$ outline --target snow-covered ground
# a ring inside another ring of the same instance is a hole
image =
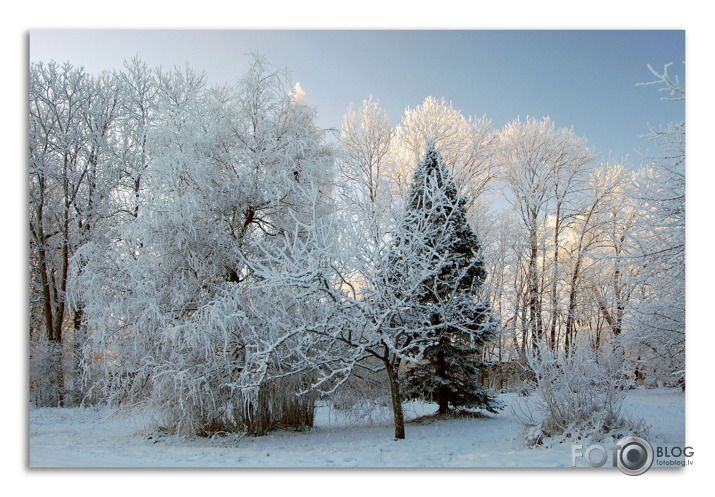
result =
[[[159,433],[148,418],[113,414],[105,408],[30,408],[29,437],[30,467],[380,467],[571,467],[571,444],[563,444],[550,448],[528,448],[524,446],[521,428],[508,407],[500,414],[482,418],[436,419],[428,416],[436,410],[434,405],[411,403],[406,405],[406,440],[395,441],[389,412],[377,412],[369,419],[361,419],[324,407],[317,409],[315,428],[306,432],[279,431],[263,437],[186,438]],[[637,389],[629,393],[624,406],[632,416],[644,418],[651,427],[649,438],[650,443],[685,445],[685,395],[678,389]],[[507,404],[515,399],[512,393],[501,396]]]

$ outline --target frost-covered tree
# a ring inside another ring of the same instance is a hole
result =
[[[207,89],[204,75],[187,68],[156,72],[149,126],[145,136],[139,82],[146,80],[140,67],[127,75],[134,79],[135,120],[128,124],[139,147],[129,161],[137,183],[130,184],[127,199],[136,206],[130,210],[133,220],[117,228],[112,245],[86,245],[78,256],[85,268],[75,288],[75,299],[89,302],[84,310],[92,333],[87,353],[89,368],[101,377],[96,386],[113,401],[150,409],[166,426],[181,432],[208,433],[218,430],[245,430],[259,434],[281,423],[305,425],[312,419],[312,400],[296,401],[291,395],[304,389],[301,378],[280,378],[285,357],[264,353],[263,344],[270,343],[273,330],[262,318],[271,314],[267,309],[296,298],[288,292],[282,299],[267,300],[254,290],[261,281],[249,262],[286,243],[286,232],[297,233],[296,243],[311,238],[305,227],[328,213],[327,193],[331,180],[332,154],[314,123],[314,111],[305,105],[299,91],[292,90],[286,73],[276,69],[256,55],[246,76],[235,85]],[[285,418],[290,409],[305,411],[301,420]],[[263,353],[264,362],[254,360]]]
[[[491,123],[486,117],[466,117],[448,101],[429,96],[423,103],[415,108],[406,107],[401,123],[395,131],[395,141],[393,152],[394,169],[392,175],[393,188],[400,195],[405,196],[411,186],[414,166],[421,158],[427,145],[431,141],[443,154],[443,162],[448,172],[460,191],[465,195],[468,210],[475,208],[480,196],[487,192],[490,183],[494,175],[493,158],[495,151]]]
[[[392,146],[395,133],[390,124],[390,118],[380,107],[379,101],[375,100],[371,97],[365,100],[360,108],[350,107],[345,115],[341,131],[340,139],[343,151],[340,163],[341,182],[345,183],[354,202],[360,202],[368,206],[373,206],[378,203],[387,195],[387,179],[391,171],[390,151]]]
[[[520,228],[520,221],[517,214],[512,209],[503,209],[483,218],[480,238],[483,242],[482,250],[487,268],[487,278],[484,284],[485,294],[491,297],[492,307],[501,320],[502,333],[498,336],[498,341],[492,342],[488,348],[490,358],[499,362],[511,360],[510,351],[519,352],[518,346],[521,333],[519,322],[522,313],[525,282],[525,273],[522,269],[527,240]]]
[[[431,347],[436,357],[446,350],[442,380],[449,388],[447,397],[453,406],[473,405],[490,408],[497,407],[476,383],[480,357],[477,351],[486,339],[495,333],[496,324],[487,305],[476,297],[484,275],[477,239],[466,223],[464,198],[459,196],[453,182],[448,181],[444,167],[440,166],[438,180],[435,171],[420,176],[425,182],[422,199],[414,195],[414,208],[396,206],[388,202],[371,201],[369,195],[345,200],[337,218],[338,226],[325,230],[307,229],[312,236],[302,242],[297,235],[286,233],[290,241],[251,261],[252,270],[261,277],[258,287],[275,292],[282,288],[299,288],[303,302],[318,304],[320,319],[311,318],[309,309],[298,304],[274,307],[266,320],[282,330],[266,348],[274,352],[291,338],[299,341],[291,348],[302,359],[293,363],[293,368],[313,371],[311,387],[328,394],[360,371],[384,372],[388,381],[393,411],[396,439],[405,439],[405,432],[400,372],[428,357]],[[377,209],[385,223],[380,225],[381,239],[374,238],[376,232],[360,222],[365,207]],[[426,161],[431,164],[436,152],[430,148]],[[364,182],[369,176],[358,174],[355,181]],[[316,237],[320,232],[330,233],[331,237]]]
[[[582,169],[593,159],[593,153],[586,143],[585,139],[577,137],[571,129],[558,129],[548,117],[541,120],[528,118],[525,122],[518,120],[508,124],[498,133],[498,160],[501,177],[507,189],[507,198],[521,218],[528,240],[527,253],[525,257],[526,269],[526,321],[522,326],[522,346],[526,346],[527,340],[538,341],[545,340],[546,331],[554,331],[556,323],[552,322],[549,329],[545,323],[543,299],[548,291],[544,284],[543,272],[545,264],[540,260],[546,240],[544,227],[551,215],[555,225],[553,237],[553,255],[556,259],[554,282],[558,283],[558,260],[559,238],[568,209],[566,203],[579,183],[579,176],[583,175]],[[552,312],[556,311],[559,302],[552,297]],[[549,206],[553,203],[559,207],[557,213],[552,213]],[[552,286],[551,291],[554,296],[559,289]]]
[[[496,336],[498,324],[481,290],[486,274],[480,243],[467,222],[465,197],[460,195],[433,143],[428,143],[424,157],[417,166],[402,217],[393,238],[386,273],[386,285],[398,294],[409,298],[411,306],[403,310],[400,319],[408,331],[412,325],[425,330],[432,343],[424,350],[421,360],[407,368],[407,381],[438,402],[440,415],[446,413],[449,408],[474,407],[494,411],[499,405],[480,385],[481,350],[486,341]]]
[[[46,66],[42,64],[32,65],[30,69],[30,93],[29,97],[30,117],[29,151],[30,155],[30,251],[33,283],[37,284],[38,302],[42,302],[45,333],[50,341],[61,343],[66,309],[65,296],[69,274],[69,260],[77,244],[75,225],[84,221],[78,214],[75,203],[89,166],[86,156],[90,136],[83,123],[89,111],[90,93],[90,84],[84,72],[67,64],[63,66],[52,63]]]
[[[117,161],[120,165],[122,174],[122,191],[121,198],[124,204],[119,209],[123,214],[137,217],[139,208],[143,174],[149,165],[150,155],[148,136],[151,128],[156,125],[157,109],[157,85],[156,76],[146,63],[135,57],[125,63],[123,69],[118,75],[120,82],[119,104],[121,117],[118,121],[114,148]]]
[[[574,138],[571,147],[563,151],[565,160],[557,160],[553,161],[552,194],[553,213],[550,217],[552,227],[550,310],[551,317],[547,332],[549,346],[553,349],[558,348],[557,327],[560,315],[560,285],[563,278],[560,263],[560,254],[562,242],[562,236],[573,220],[579,217],[580,211],[579,198],[588,188],[586,183],[587,173],[586,167],[594,160],[594,153],[586,145],[585,141],[580,143]]]
[[[652,130],[645,138],[651,141],[655,149],[644,156],[645,166],[638,179],[638,188],[633,197],[637,206],[637,224],[634,238],[643,268],[636,277],[641,290],[633,294],[633,310],[629,318],[630,333],[623,338],[627,343],[638,346],[641,351],[640,359],[647,370],[660,381],[671,383],[677,381],[684,382],[685,336],[685,121],[680,121]],[[670,95],[662,100],[683,104],[685,100],[685,92],[677,78],[673,79],[668,73],[669,63],[661,74],[649,67],[655,80],[648,84],[655,85]]]
[[[359,285],[368,285],[376,268],[382,264],[382,256],[394,224],[395,198],[391,191],[390,177],[394,165],[390,156],[395,134],[391,127],[389,117],[380,107],[379,102],[370,97],[360,108],[350,107],[344,119],[340,137],[341,153],[339,157],[336,196],[345,223],[351,225],[351,235],[344,240],[352,240],[352,253],[354,273],[349,279]]]
[[[627,239],[633,219],[632,210],[628,208],[628,191],[632,184],[632,176],[622,164],[610,163],[592,171],[588,180],[588,188],[577,201],[578,213],[569,227],[567,240],[563,245],[562,263],[564,267],[565,320],[563,333],[564,347],[567,352],[575,341],[578,330],[577,322],[589,322],[589,314],[600,316],[610,330],[611,336],[616,337],[621,333],[626,303],[632,288],[628,280],[631,273],[635,270],[629,257]],[[598,349],[602,336],[601,327],[597,323],[589,329],[593,334],[593,343]]]
[[[391,154],[395,133],[390,123],[390,116],[380,107],[380,103],[371,96],[360,107],[350,106],[344,118],[340,136],[340,151],[336,187],[336,203],[345,227],[350,227],[341,239],[346,248],[341,258],[349,263],[343,272],[346,281],[350,282],[346,289],[351,298],[355,300],[373,283],[376,268],[381,266],[385,248],[393,228],[395,198],[392,194],[390,181],[393,165]],[[352,375],[337,393],[337,402],[343,405],[362,405],[373,409],[376,404],[389,402],[389,381],[380,370],[383,366],[380,360],[372,357],[357,363]]]
[[[65,387],[74,390],[73,364],[61,364],[62,350],[66,348],[70,357],[78,339],[77,333],[83,328],[83,306],[70,307],[67,295],[74,273],[71,267],[72,257],[82,245],[101,238],[111,224],[115,206],[113,196],[120,173],[115,167],[110,143],[119,113],[117,81],[113,74],[105,73],[95,78],[68,63],[61,66],[52,62],[48,64],[32,64],[30,68],[29,117],[29,174],[31,317],[32,352],[47,347],[56,349],[54,354],[42,353],[48,360],[54,360],[56,397],[67,397],[61,392]],[[40,385],[49,379],[45,373],[36,374],[37,361],[31,359],[34,386]]]

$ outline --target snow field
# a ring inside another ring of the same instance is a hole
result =
[[[561,444],[551,448],[526,448],[521,428],[507,407],[501,414],[480,418],[458,418],[440,419],[430,416],[437,410],[435,405],[411,402],[405,405],[406,440],[394,441],[390,412],[377,410],[370,419],[357,419],[352,415],[321,406],[316,413],[315,427],[307,432],[277,431],[263,437],[218,436],[213,438],[188,438],[170,435],[158,431],[150,418],[138,415],[114,414],[106,408],[30,408],[29,437],[29,464],[31,468],[51,467],[387,467],[571,467],[571,444]],[[651,427],[649,441],[653,444],[684,444],[685,395],[678,389],[639,389],[629,392],[624,407],[634,417],[643,417]],[[514,393],[498,396],[508,405],[516,398]]]

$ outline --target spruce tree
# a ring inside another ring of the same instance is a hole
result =
[[[500,403],[484,390],[479,381],[480,369],[486,365],[480,361],[481,351],[486,341],[497,335],[498,324],[487,301],[482,298],[480,290],[486,278],[486,271],[478,238],[467,222],[465,197],[460,194],[454,182],[449,177],[440,154],[432,143],[428,143],[424,158],[417,166],[401,221],[393,239],[389,272],[396,292],[410,293],[411,306],[403,312],[402,319],[412,322],[421,329],[428,327],[431,340],[422,353],[422,360],[405,368],[404,382],[409,392],[438,402],[440,415],[451,409],[480,408],[493,412],[500,408]]]

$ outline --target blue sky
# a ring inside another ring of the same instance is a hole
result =
[[[638,149],[648,145],[638,137],[647,131],[648,122],[655,125],[684,119],[685,105],[660,101],[662,94],[652,87],[636,87],[636,83],[650,81],[649,64],[660,71],[667,62],[674,62],[669,70],[685,83],[685,32],[681,30],[599,30],[539,31],[515,30],[421,30],[350,31],[346,30],[208,30],[175,31],[169,30],[34,30],[30,32],[30,61],[67,60],[92,72],[121,67],[123,61],[137,55],[151,66],[188,65],[206,72],[211,83],[234,82],[246,72],[249,50],[263,53],[271,63],[291,70],[293,80],[301,82],[308,103],[318,109],[319,124],[324,127],[338,127],[348,106],[373,95],[389,113],[393,123],[399,122],[406,106],[418,106],[427,96],[444,97],[465,115],[487,116],[497,128],[519,116],[551,117],[559,127],[573,127],[576,134],[587,138],[600,154],[618,159],[630,154],[630,164],[638,164]]]

